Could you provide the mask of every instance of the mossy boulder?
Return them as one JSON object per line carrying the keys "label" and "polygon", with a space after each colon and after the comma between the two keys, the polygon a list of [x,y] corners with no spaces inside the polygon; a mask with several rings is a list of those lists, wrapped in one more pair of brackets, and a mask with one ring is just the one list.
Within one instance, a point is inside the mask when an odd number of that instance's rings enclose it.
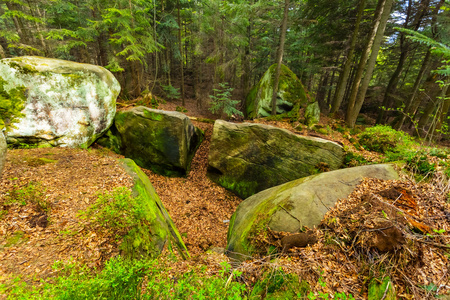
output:
{"label": "mossy boulder", "polygon": [[6,140],[4,136],[2,131],[0,131],[0,177],[1,179],[1,175],[6,159],[7,147]]}
{"label": "mossy boulder", "polygon": [[177,112],[157,110],[141,106],[126,110],[117,112],[114,124],[120,139],[121,148],[120,152],[127,157],[131,158],[140,166],[152,170],[157,173],[168,176],[186,176],[189,170],[192,159],[203,138],[203,132],[192,124],[189,118],[184,114]]}
{"label": "mossy boulder", "polygon": [[377,178],[387,180],[398,179],[398,174],[393,165],[382,164],[364,166],[338,170],[314,175],[289,182],[263,191],[241,202],[231,219],[227,239],[227,251],[229,255],[241,260],[254,254],[266,254],[268,249],[259,249],[252,241],[252,237],[261,234],[266,234],[267,228],[276,231],[297,232],[305,226],[309,228],[319,225],[325,214],[340,199],[346,198],[360,182],[362,178]]}
{"label": "mossy boulder", "polygon": [[87,147],[106,131],[112,123],[116,109],[116,99],[120,91],[120,85],[111,73],[103,67],[50,58],[26,56],[22,57],[10,58],[0,60],[0,92],[7,103],[15,103],[15,105],[8,105],[7,115],[4,124],[7,128],[6,135],[8,144],[32,144],[36,146],[54,146]]}
{"label": "mossy boulder", "polygon": [[238,124],[217,120],[214,126],[208,160],[208,176],[215,182],[232,191],[242,198],[246,198],[256,193],[274,186],[314,174],[318,173],[322,165],[331,170],[339,169],[343,162],[343,150],[341,146],[333,142],[318,138],[297,135],[287,130],[267,125],[251,123]]}
{"label": "mossy boulder", "polygon": [[149,179],[141,169],[130,159],[122,159],[120,162],[121,166],[131,175],[134,181],[133,192],[133,197],[141,197],[142,202],[142,207],[146,222],[135,228],[132,228],[129,233],[125,236],[121,245],[122,255],[129,258],[135,258],[148,257],[153,258],[159,255],[166,245],[171,251],[173,246],[175,246],[183,258],[188,258],[189,254],[185,245],[177,229],[153,187]]}
{"label": "mossy boulder", "polygon": [[[286,66],[282,64],[277,95],[277,106],[276,110],[278,115],[279,114],[290,112],[297,113],[300,107],[305,107],[310,102],[314,102],[296,75]],[[272,102],[273,88],[276,68],[276,64],[273,64],[265,73],[257,85],[252,88],[246,98],[245,105],[245,117],[251,119],[270,116],[272,111]]]}

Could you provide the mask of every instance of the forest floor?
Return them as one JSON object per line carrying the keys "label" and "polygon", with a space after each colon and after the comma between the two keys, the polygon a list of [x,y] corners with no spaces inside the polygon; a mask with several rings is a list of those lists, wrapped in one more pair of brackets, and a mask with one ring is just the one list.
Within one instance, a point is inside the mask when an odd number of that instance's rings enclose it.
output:
{"label": "forest floor", "polygon": [[[432,183],[418,185],[405,178],[401,181],[364,180],[348,199],[344,199],[326,216],[322,227],[314,230],[319,240],[316,244],[303,248],[294,249],[274,260],[262,258],[243,263],[238,267],[243,273],[241,280],[250,286],[268,270],[282,270],[289,273],[294,273],[307,282],[315,293],[351,293],[358,299],[367,297],[367,278],[389,274],[400,298],[421,299],[450,292],[450,256],[448,251],[450,242],[450,216],[445,215],[450,209],[447,201],[448,183],[438,178]],[[52,267],[55,261],[78,261],[90,267],[100,267],[110,258],[118,254],[116,241],[110,239],[78,214],[94,203],[99,192],[111,191],[116,187],[122,186],[131,187],[132,180],[117,164],[118,155],[96,146],[87,150],[62,148],[42,149],[20,149],[8,151],[6,164],[0,182],[0,200],[2,204],[0,216],[0,283],[7,283],[19,275],[27,282],[37,284],[43,279],[57,275]],[[180,232],[192,258],[186,262],[180,262],[178,266],[181,273],[185,265],[205,265],[212,270],[220,269],[219,262],[230,260],[220,252],[225,248],[229,220],[242,199],[209,180],[206,175],[209,146],[213,124],[192,121],[205,132],[205,139],[194,157],[189,175],[185,178],[169,178],[144,170]],[[381,253],[370,251],[364,244],[362,235],[357,245],[345,245],[349,232],[356,232],[368,224],[374,215],[374,211],[363,210],[360,204],[367,195],[375,198],[393,187],[402,193],[408,194],[413,201],[407,209],[398,199],[384,199],[389,207],[408,215],[412,221],[400,223],[388,213],[386,219],[395,219],[399,227],[429,228],[411,235],[392,253]],[[356,149],[346,136],[336,132],[326,135],[304,129],[300,133],[291,125],[282,121],[257,121],[285,128],[301,134],[314,135],[340,142],[374,162],[379,155],[362,149]],[[188,117],[218,118],[194,105],[186,105]],[[169,102],[160,105],[158,109],[173,110],[182,103]],[[436,230],[447,228],[446,233],[432,239],[427,238],[435,234],[432,229]],[[261,244],[270,245],[275,242],[261,236]],[[381,206],[376,212],[386,214],[386,207]],[[383,266],[385,274],[378,274],[377,266]],[[330,124],[335,121],[324,119],[324,124]],[[340,226],[331,226],[331,220]]]}

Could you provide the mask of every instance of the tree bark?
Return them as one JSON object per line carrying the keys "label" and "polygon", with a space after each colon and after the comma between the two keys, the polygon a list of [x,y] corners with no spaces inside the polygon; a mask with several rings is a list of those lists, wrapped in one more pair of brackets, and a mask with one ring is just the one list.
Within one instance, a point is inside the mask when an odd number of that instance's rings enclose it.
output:
{"label": "tree bark", "polygon": [[[429,47],[428,50],[423,61],[421,68],[417,76],[414,84],[412,93],[408,100],[406,105],[405,112],[394,126],[395,129],[399,130],[402,126],[408,116],[413,116],[415,115],[420,104],[420,100],[417,96],[418,91],[423,79],[430,70],[429,66],[430,62],[431,53]],[[436,26],[437,18],[440,8],[445,2],[445,0],[441,0],[435,7],[433,10],[433,14],[431,22],[432,34],[433,38],[435,38],[437,34],[437,28]]]}
{"label": "tree bark", "polygon": [[[403,71],[404,66],[410,50],[410,43],[406,39],[405,35],[402,31],[399,38],[400,40],[400,55],[398,63],[396,69],[392,75],[386,89],[382,105],[384,108],[392,107],[393,97],[392,97],[396,91],[399,80],[401,75]],[[413,30],[417,30],[421,23],[423,17],[428,8],[430,0],[425,0],[421,2],[421,12],[417,14],[415,18],[412,23],[414,23]],[[408,9],[403,28],[408,28],[411,15],[412,5],[412,0],[409,0]],[[386,122],[385,118],[386,114],[385,110],[381,109],[376,120],[377,124]]]}
{"label": "tree bark", "polygon": [[275,76],[274,80],[274,84],[272,98],[272,115],[276,115],[276,109],[277,105],[276,104],[278,89],[280,73],[281,73],[281,67],[284,50],[284,46],[286,35],[288,17],[289,7],[289,0],[285,0],[284,11],[282,23],[281,25],[279,45],[277,53],[277,59],[276,63],[277,63]]}
{"label": "tree bark", "polygon": [[180,62],[181,82],[181,90],[182,106],[185,106],[185,100],[184,79],[184,61],[183,56],[182,35],[181,36],[182,27],[180,13],[180,1],[178,0],[177,3],[177,20],[179,28],[178,31],[178,37],[180,56]]}
{"label": "tree bark", "polygon": [[[385,28],[390,15],[392,5],[395,0],[379,0],[375,16],[375,20],[370,38],[362,58],[358,67],[357,76],[352,88],[352,91],[347,109],[346,120],[347,127],[353,128],[364,100],[369,83],[375,66],[376,60],[384,34]],[[363,79],[364,68],[367,66],[365,74]],[[370,52],[370,59],[366,59],[369,55]]]}
{"label": "tree bark", "polygon": [[366,0],[361,0],[359,3],[355,28],[351,37],[350,46],[344,66],[343,70],[340,76],[334,97],[332,102],[331,109],[330,113],[332,114],[336,113],[339,109],[342,103],[346,89],[347,84],[349,80],[349,77],[353,61],[353,57],[354,55],[357,38],[359,33],[359,29],[362,16],[364,12],[365,4]]}

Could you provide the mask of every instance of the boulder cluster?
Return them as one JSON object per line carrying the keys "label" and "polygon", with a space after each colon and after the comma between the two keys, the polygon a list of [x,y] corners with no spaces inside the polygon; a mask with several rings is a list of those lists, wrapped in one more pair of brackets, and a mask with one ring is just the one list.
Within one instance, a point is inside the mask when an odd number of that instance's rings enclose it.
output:
{"label": "boulder cluster", "polygon": [[[9,111],[11,120],[4,120],[6,140],[0,132],[0,172],[3,167],[6,150],[6,142],[12,146],[24,144],[42,147],[87,147],[95,141],[130,159],[122,163],[136,178],[135,194],[148,201],[148,213],[155,220],[150,230],[154,236],[144,234],[134,238],[130,243],[139,252],[159,253],[168,240],[172,241],[185,256],[189,256],[177,230],[145,175],[134,164],[167,176],[186,176],[189,172],[191,161],[204,136],[203,132],[192,124],[189,118],[181,113],[138,107],[116,111],[116,99],[120,90],[118,82],[109,71],[101,67],[39,57],[21,57],[0,60],[0,92],[11,101],[19,101],[20,112]],[[255,123],[234,123],[217,120],[214,125],[208,161],[208,175],[210,179],[244,199],[230,221],[227,250],[231,255],[236,254],[245,256],[260,252],[250,240],[256,231],[272,229],[277,231],[298,232],[305,227],[311,228],[319,224],[325,214],[338,200],[349,195],[363,177],[395,179],[398,175],[390,165],[381,165],[339,170],[343,165],[344,149],[337,143],[319,138],[300,136],[283,129]],[[281,114],[304,107],[310,124],[316,123],[314,105],[298,79],[287,68],[283,68],[283,73],[278,110]],[[246,101],[246,115],[253,118],[267,115],[270,103],[268,99],[271,78],[270,69]],[[285,242],[287,248],[297,243],[307,245],[315,239],[299,235],[291,242]]]}

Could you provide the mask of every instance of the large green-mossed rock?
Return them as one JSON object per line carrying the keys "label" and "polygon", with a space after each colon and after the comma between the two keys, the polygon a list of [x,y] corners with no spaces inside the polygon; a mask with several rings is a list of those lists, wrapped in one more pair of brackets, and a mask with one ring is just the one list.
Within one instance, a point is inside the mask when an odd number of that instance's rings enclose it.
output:
{"label": "large green-mossed rock", "polygon": [[251,237],[269,228],[274,231],[297,232],[305,226],[309,228],[319,225],[327,211],[336,204],[337,200],[346,198],[362,180],[362,178],[376,178],[386,180],[392,180],[400,178],[392,165],[386,164],[370,165],[338,170],[314,175],[289,182],[263,191],[241,202],[231,219],[227,239],[227,251],[235,258],[242,259],[246,256],[256,254],[264,254],[265,249],[259,249],[252,244]]}
{"label": "large green-mossed rock", "polygon": [[192,124],[189,118],[184,114],[177,112],[158,110],[140,106],[127,110],[117,112],[114,124],[120,139],[120,142],[116,140],[116,144],[120,147],[120,153],[132,159],[140,166],[152,170],[157,173],[169,176],[184,176],[188,173],[192,159],[203,138],[203,132]]}
{"label": "large green-mossed rock", "polygon": [[2,131],[0,131],[0,177],[1,179],[1,174],[4,167],[5,161],[6,161],[7,145],[5,138]]}
{"label": "large green-mossed rock", "polygon": [[242,198],[246,198],[258,192],[274,186],[317,173],[319,169],[324,167],[330,170],[338,169],[343,164],[343,150],[341,146],[333,142],[318,138],[297,135],[287,130],[267,125],[251,123],[238,124],[217,120],[214,126],[208,160],[208,175],[215,182],[232,191]]}
{"label": "large green-mossed rock", "polygon": [[[294,109],[297,110],[301,107],[306,107],[311,100],[307,92],[302,84],[295,74],[286,66],[282,64],[277,96],[277,114],[287,113]],[[276,68],[276,64],[273,64],[265,73],[257,85],[253,87],[247,96],[245,104],[245,116],[250,119],[270,116],[272,111],[272,100],[274,81]]]}
{"label": "large green-mossed rock", "polygon": [[120,164],[134,180],[133,193],[133,197],[140,197],[141,207],[145,222],[136,227],[131,229],[125,237],[121,247],[122,253],[125,257],[134,258],[148,257],[154,258],[160,254],[166,245],[172,251],[172,247],[176,247],[183,258],[188,258],[189,254],[185,245],[177,229],[153,187],[149,179],[141,169],[130,159],[121,159]]}
{"label": "large green-mossed rock", "polygon": [[18,110],[17,112],[11,111],[11,115],[15,115],[18,120],[4,120],[7,128],[6,135],[9,144],[32,144],[38,146],[54,146],[87,147],[108,129],[113,121],[116,109],[116,99],[120,91],[120,85],[111,73],[103,67],[50,58],[25,56],[23,57],[9,58],[0,60],[0,92],[8,103],[14,102],[14,106],[9,105]]}

